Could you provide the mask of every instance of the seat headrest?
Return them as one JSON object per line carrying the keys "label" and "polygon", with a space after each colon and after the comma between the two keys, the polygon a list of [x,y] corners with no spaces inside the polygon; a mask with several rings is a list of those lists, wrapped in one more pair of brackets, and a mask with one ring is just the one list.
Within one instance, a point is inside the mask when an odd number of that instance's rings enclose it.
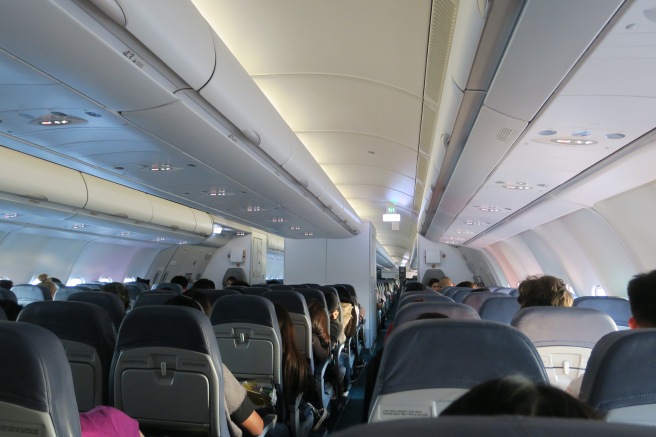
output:
{"label": "seat headrest", "polygon": [[460,319],[479,320],[480,318],[477,312],[469,306],[463,304],[452,302],[444,302],[426,301],[424,302],[416,302],[405,304],[398,312],[394,321],[395,329],[408,322],[416,320],[422,313],[440,313],[452,319]]}
{"label": "seat headrest", "polygon": [[80,425],[71,372],[67,357],[61,342],[56,336],[45,328],[27,323],[0,321],[0,348],[3,352],[3,357],[0,361],[0,376],[0,401],[49,414],[52,420],[56,435],[67,436],[80,436]]}
{"label": "seat headrest", "polygon": [[647,437],[653,435],[654,427],[612,423],[603,421],[567,418],[555,418],[516,416],[450,416],[436,418],[386,421],[351,427],[343,431],[332,434],[332,437],[340,437],[419,436],[459,437],[465,436],[500,437],[554,436],[565,437],[578,437],[592,434],[596,437],[614,437],[618,436],[637,437]]}
{"label": "seat headrest", "polygon": [[17,303],[17,298],[16,296],[11,290],[3,288],[0,288],[0,299],[6,300],[10,300]]}
{"label": "seat headrest", "polygon": [[279,303],[285,307],[290,313],[309,315],[309,312],[305,300],[301,294],[295,291],[271,290],[261,295],[270,301]]}
{"label": "seat headrest", "polygon": [[624,298],[615,296],[583,296],[575,299],[573,306],[578,307],[595,309],[603,312],[611,316],[618,326],[628,327],[628,321],[631,316],[630,304],[628,300]]}
{"label": "seat headrest", "polygon": [[564,345],[593,348],[598,340],[607,333],[616,331],[617,327],[611,317],[599,311],[586,308],[538,306],[520,309],[515,315],[511,324],[528,336],[536,347]]}
{"label": "seat headrest", "polygon": [[526,336],[510,326],[490,321],[472,320],[433,319],[410,322],[394,329],[388,338],[385,346],[376,387],[380,387],[380,394],[430,388],[470,388],[485,381],[515,374],[520,374],[537,383],[548,383],[548,378],[541,359],[534,346]]}
{"label": "seat headrest", "polygon": [[68,297],[68,301],[86,302],[97,305],[104,309],[108,314],[117,331],[125,315],[125,305],[119,296],[110,292],[96,291],[82,291],[71,295]]}
{"label": "seat headrest", "polygon": [[637,405],[656,404],[656,367],[654,363],[654,347],[656,343],[656,328],[646,329],[642,328],[634,330],[624,330],[607,334],[598,341],[589,358],[579,397],[601,411]]}
{"label": "seat headrest", "polygon": [[136,308],[127,314],[121,326],[117,340],[116,350],[143,347],[168,347],[188,350],[210,355],[215,354],[220,357],[213,330],[206,315],[197,309],[170,305],[153,305]]}
{"label": "seat headrest", "polygon": [[243,323],[254,324],[278,328],[278,323],[273,303],[261,296],[247,295],[234,295],[221,298],[214,307],[210,319],[212,325],[228,323]]}

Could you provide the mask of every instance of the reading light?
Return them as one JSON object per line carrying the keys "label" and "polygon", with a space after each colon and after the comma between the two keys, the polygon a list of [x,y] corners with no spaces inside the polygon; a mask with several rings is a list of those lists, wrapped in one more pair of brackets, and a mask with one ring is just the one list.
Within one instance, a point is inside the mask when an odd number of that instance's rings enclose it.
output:
{"label": "reading light", "polygon": [[213,227],[213,234],[217,235],[221,234],[223,230],[222,226],[218,224],[214,224]]}

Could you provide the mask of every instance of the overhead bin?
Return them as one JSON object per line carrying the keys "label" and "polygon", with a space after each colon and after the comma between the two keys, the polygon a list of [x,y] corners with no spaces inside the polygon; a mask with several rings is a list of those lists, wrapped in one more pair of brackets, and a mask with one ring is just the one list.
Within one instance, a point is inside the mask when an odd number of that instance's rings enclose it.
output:
{"label": "overhead bin", "polygon": [[[191,208],[163,199],[153,196],[148,196],[152,206],[153,216],[151,223],[171,228],[170,229],[194,232],[196,228],[196,221],[195,216]],[[207,235],[211,235],[210,231]]]}
{"label": "overhead bin", "polygon": [[148,194],[86,174],[82,174],[88,190],[88,200],[85,206],[85,209],[98,212],[148,223],[153,219],[153,211]]}
{"label": "overhead bin", "polygon": [[[114,0],[91,0],[92,3],[102,10],[119,25],[123,26],[163,61],[194,89],[199,89],[208,81],[213,72],[215,64],[215,51],[211,28],[192,2],[173,0],[143,0],[118,2]],[[175,29],[175,31],[162,31],[162,30]]]}
{"label": "overhead bin", "polygon": [[46,201],[80,208],[84,207],[87,201],[87,192],[84,180],[79,172],[74,170],[9,149],[0,146],[0,162],[6,163],[0,173],[0,190],[9,193],[41,201]]}
{"label": "overhead bin", "polygon": [[205,235],[213,235],[213,230],[214,222],[211,216],[205,212],[194,209],[191,209],[195,219],[196,225],[193,232],[200,234]]}

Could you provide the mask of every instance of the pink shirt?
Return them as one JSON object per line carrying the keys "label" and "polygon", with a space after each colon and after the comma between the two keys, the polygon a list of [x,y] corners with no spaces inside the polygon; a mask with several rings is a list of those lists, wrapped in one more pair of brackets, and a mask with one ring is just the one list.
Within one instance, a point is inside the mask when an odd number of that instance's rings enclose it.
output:
{"label": "pink shirt", "polygon": [[138,422],[119,410],[108,406],[98,406],[93,409],[79,414],[82,434],[82,437],[140,437]]}

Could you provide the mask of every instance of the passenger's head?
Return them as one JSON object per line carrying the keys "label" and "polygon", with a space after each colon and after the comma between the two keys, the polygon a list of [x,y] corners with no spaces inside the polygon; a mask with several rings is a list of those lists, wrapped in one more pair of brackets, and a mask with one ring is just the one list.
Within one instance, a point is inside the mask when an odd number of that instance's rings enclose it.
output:
{"label": "passenger's head", "polygon": [[283,305],[274,302],[275,310],[282,339],[283,355],[283,375],[284,393],[287,403],[293,402],[299,394],[303,393],[306,383],[308,379],[309,367],[305,357],[300,352],[296,344],[294,326],[287,310]]}
{"label": "passenger's head", "polygon": [[442,313],[436,312],[424,312],[426,313],[421,313],[417,318],[416,320],[438,319],[443,319],[448,318],[450,317]]}
{"label": "passenger's head", "polygon": [[191,288],[191,289],[184,291],[183,295],[191,298],[197,302],[201,307],[205,313],[209,317],[211,314],[212,309],[212,305],[210,300],[208,296],[200,289]]}
{"label": "passenger's head", "polygon": [[325,295],[327,306],[328,312],[331,319],[336,320],[339,316],[339,307],[340,303],[338,297],[333,293],[328,293]]}
{"label": "passenger's head", "polygon": [[429,287],[435,291],[439,292],[441,289],[441,287],[439,285],[439,279],[435,278],[431,278],[429,281]]}
{"label": "passenger's head", "polygon": [[5,300],[0,300],[0,306],[7,316],[7,320],[12,321],[16,321],[17,318],[20,312],[23,308],[22,306],[12,300],[3,299]]}
{"label": "passenger's head", "polygon": [[203,289],[215,289],[215,283],[211,280],[206,278],[202,278],[200,279],[199,279],[193,283],[192,288]]}
{"label": "passenger's head", "polygon": [[460,287],[464,287],[473,288],[471,289],[477,288],[475,284],[473,282],[469,281],[464,281],[459,283],[455,286]]}
{"label": "passenger's head", "polygon": [[451,278],[447,277],[444,277],[439,280],[438,284],[440,288],[441,290],[441,288],[454,286],[454,283]]}
{"label": "passenger's head", "polygon": [[202,312],[205,313],[201,305],[195,300],[190,297],[183,295],[177,295],[164,302],[164,305],[169,305],[182,306],[186,307],[193,308]]}
{"label": "passenger's head", "polygon": [[237,278],[234,276],[229,276],[226,280],[225,282],[225,286],[229,286],[233,285],[236,280],[237,282]]}
{"label": "passenger's head", "polygon": [[101,291],[110,293],[118,295],[123,303],[126,310],[130,305],[130,300],[128,291],[122,283],[116,282],[111,282],[103,285]]}
{"label": "passenger's head", "polygon": [[37,276],[37,277],[40,282],[45,282],[48,278],[48,274],[46,273],[42,273]]}
{"label": "passenger's head", "polygon": [[566,285],[563,280],[550,275],[538,276],[530,276],[519,284],[518,290],[519,294],[517,300],[522,308],[537,306],[560,306],[567,307],[572,306],[573,302],[572,294],[567,290]]}
{"label": "passenger's head", "polygon": [[13,286],[13,281],[12,281],[8,279],[3,279],[1,280],[0,281],[0,288],[2,288],[10,290]]}
{"label": "passenger's head", "polygon": [[39,274],[37,278],[39,279],[40,283],[38,284],[37,285],[48,291],[53,299],[58,287],[52,282],[46,273],[41,273],[43,274]]}
{"label": "passenger's head", "polygon": [[632,329],[639,328],[652,328],[656,327],[656,270],[649,271],[651,272],[636,275],[629,281],[627,289],[632,316],[629,320],[629,325]]}
{"label": "passenger's head", "polygon": [[181,275],[177,275],[170,279],[170,283],[178,284],[184,289],[182,290],[186,290],[189,282],[187,278]]}
{"label": "passenger's head", "polygon": [[321,304],[313,299],[308,302],[308,309],[311,320],[313,333],[318,336],[323,345],[330,345],[330,335],[327,330],[328,324],[328,317],[325,310]]}
{"label": "passenger's head", "polygon": [[406,292],[409,291],[415,291],[426,290],[425,286],[421,283],[416,281],[410,281],[406,282],[405,287]]}
{"label": "passenger's head", "polygon": [[446,409],[442,411],[441,416],[452,415],[515,415],[549,417],[595,419],[599,420],[604,418],[591,407],[560,389],[547,385],[536,384],[523,377],[511,376],[485,382],[473,388],[449,405]]}

